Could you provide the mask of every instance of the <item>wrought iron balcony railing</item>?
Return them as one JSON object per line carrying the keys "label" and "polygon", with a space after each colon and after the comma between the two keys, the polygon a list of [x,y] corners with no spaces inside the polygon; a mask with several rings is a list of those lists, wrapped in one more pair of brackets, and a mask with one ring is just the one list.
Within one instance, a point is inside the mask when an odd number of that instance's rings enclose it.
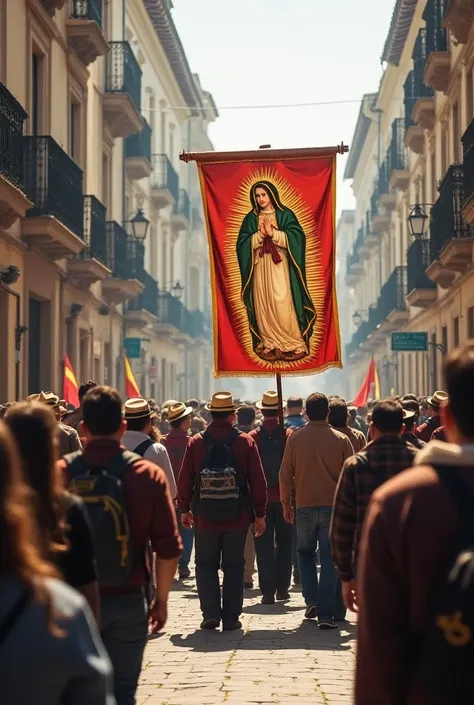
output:
{"label": "wrought iron balcony railing", "polygon": [[105,264],[107,263],[107,248],[106,225],[106,208],[95,196],[89,195],[84,195],[83,199],[84,235],[84,240],[87,246],[79,253],[78,258],[83,259],[96,259]]}
{"label": "wrought iron balcony railing", "polygon": [[158,285],[155,279],[144,269],[137,277],[144,287],[144,291],[133,300],[129,301],[128,306],[128,310],[133,311],[141,310],[144,309],[156,317],[158,314]]}
{"label": "wrought iron balcony railing", "polygon": [[436,283],[430,280],[426,274],[426,270],[430,264],[430,241],[427,239],[416,239],[410,246],[407,252],[407,294],[416,289],[436,289]]}
{"label": "wrought iron balcony railing", "polygon": [[145,270],[144,259],[145,261],[145,249],[144,244],[134,237],[128,237],[127,242],[127,252],[129,272],[130,278],[135,278],[141,281],[142,274]]}
{"label": "wrought iron balcony railing", "polygon": [[109,43],[109,51],[106,58],[106,72],[105,91],[111,93],[127,93],[133,102],[138,112],[140,112],[141,106],[141,86],[142,72],[137,60],[131,48],[130,44],[126,41],[114,41]]}
{"label": "wrought iron balcony railing", "polygon": [[172,195],[175,201],[178,202],[179,198],[179,178],[177,173],[166,154],[154,154],[152,157],[152,163],[153,171],[151,177],[151,187],[157,189],[167,189]]}
{"label": "wrought iron balcony railing", "polygon": [[359,348],[361,344],[365,342],[374,329],[373,324],[368,320],[362,322],[358,328],[353,335],[351,341],[347,344],[346,349],[346,353],[348,357],[353,353]]}
{"label": "wrought iron balcony railing", "polygon": [[363,224],[358,230],[355,242],[354,243],[354,253],[358,253],[361,248],[364,247],[365,241],[365,230]]}
{"label": "wrought iron balcony railing", "polygon": [[159,322],[163,324],[168,324],[173,326],[180,331],[183,330],[185,321],[184,318],[184,308],[181,302],[169,292],[160,291],[158,295],[158,314]]}
{"label": "wrought iron balcony railing", "polygon": [[103,0],[73,0],[71,17],[75,19],[86,19],[95,21],[100,28],[102,28],[103,14]]}
{"label": "wrought iron balcony railing", "polygon": [[22,190],[24,189],[23,168],[23,129],[24,121],[27,117],[27,113],[6,87],[0,82],[0,174],[3,176],[15,186]]}
{"label": "wrought iron balcony railing", "polygon": [[349,274],[351,270],[352,266],[359,263],[359,257],[357,253],[358,252],[353,251],[352,253],[348,253],[346,261],[346,270],[347,274]]}
{"label": "wrought iron balcony railing", "polygon": [[150,126],[145,120],[143,129],[139,132],[128,136],[125,141],[125,157],[144,158],[151,162],[151,139],[152,131]]}
{"label": "wrought iron balcony railing", "polygon": [[82,191],[83,173],[79,167],[50,136],[28,136],[23,138],[24,142],[24,168],[25,192],[28,197],[35,205],[27,213],[27,217],[35,217],[47,215],[55,217],[79,237],[83,237],[83,195]]}
{"label": "wrought iron balcony railing", "polygon": [[112,272],[114,277],[122,279],[126,279],[130,278],[129,272],[128,253],[128,237],[126,231],[115,221],[108,221],[106,224],[106,265]]}
{"label": "wrought iron balcony railing", "polygon": [[463,154],[464,187],[464,194],[466,201],[474,196],[474,119],[473,119],[462,136]]}
{"label": "wrought iron balcony railing", "polygon": [[434,96],[434,91],[432,87],[426,85],[424,81],[424,73],[427,57],[427,45],[426,28],[421,28],[416,39],[413,54],[413,60],[414,66],[407,76],[404,86],[405,124],[405,129],[407,129],[415,124],[412,118],[413,109],[418,99],[432,97]]}
{"label": "wrought iron balcony railing", "polygon": [[427,56],[433,52],[448,51],[448,40],[447,31],[443,25],[444,17],[450,0],[428,0],[424,9],[423,16],[426,26],[426,46]]}
{"label": "wrought iron balcony railing", "polygon": [[471,236],[471,230],[464,218],[461,210],[464,196],[463,164],[451,164],[438,188],[439,196],[431,210],[430,229],[430,262],[437,260],[441,251],[452,239]]}
{"label": "wrought iron balcony railing", "polygon": [[378,314],[379,322],[385,321],[393,311],[405,311],[407,308],[406,300],[407,288],[407,270],[406,266],[397,266],[393,271],[389,278],[383,286],[381,290],[378,302]]}
{"label": "wrought iron balcony railing", "polygon": [[189,311],[186,309],[187,333],[192,337],[208,337],[208,332],[206,329],[206,325],[205,314],[199,310]]}
{"label": "wrought iron balcony railing", "polygon": [[191,217],[191,204],[190,199],[186,190],[184,189],[179,189],[179,195],[178,200],[175,206],[175,212],[180,215],[183,215],[190,223]]}
{"label": "wrought iron balcony railing", "polygon": [[405,125],[405,121],[401,118],[396,118],[392,124],[392,135],[390,145],[387,154],[387,169],[388,177],[389,179],[393,171],[398,170],[404,170],[408,166],[407,151],[404,143]]}

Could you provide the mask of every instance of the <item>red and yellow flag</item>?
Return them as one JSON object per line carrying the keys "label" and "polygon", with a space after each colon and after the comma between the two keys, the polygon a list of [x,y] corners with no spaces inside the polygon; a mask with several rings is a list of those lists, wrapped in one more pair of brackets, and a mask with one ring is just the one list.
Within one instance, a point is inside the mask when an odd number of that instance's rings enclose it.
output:
{"label": "red and yellow flag", "polygon": [[64,366],[63,389],[63,396],[64,400],[75,407],[79,407],[78,388],[78,384],[71,363],[67,354],[64,354]]}
{"label": "red and yellow flag", "polygon": [[372,358],[367,375],[366,376],[358,393],[352,403],[354,406],[361,407],[365,406],[369,400],[380,399],[380,387],[378,374],[375,362],[376,361]]}
{"label": "red and yellow flag", "polygon": [[336,148],[317,149],[200,154],[192,155],[198,164],[209,241],[213,303],[215,377],[240,376],[300,375],[322,371],[330,367],[342,367],[335,283],[335,238]]}
{"label": "red and yellow flag", "polygon": [[126,380],[126,398],[136,398],[141,397],[139,389],[133,374],[130,363],[127,357],[124,355],[125,376]]}

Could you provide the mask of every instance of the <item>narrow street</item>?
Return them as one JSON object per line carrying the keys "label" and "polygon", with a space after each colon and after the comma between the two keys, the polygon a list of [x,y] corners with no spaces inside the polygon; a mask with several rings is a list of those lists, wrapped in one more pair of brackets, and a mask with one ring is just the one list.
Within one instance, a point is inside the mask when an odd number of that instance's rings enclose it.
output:
{"label": "narrow street", "polygon": [[217,705],[221,703],[257,704],[270,703],[282,705],[310,703],[314,705],[349,705],[351,698],[354,660],[355,624],[353,620],[337,632],[321,632],[316,623],[303,620],[303,602],[300,592],[291,591],[291,601],[270,606],[261,606],[259,590],[247,591],[242,619],[243,632],[203,632],[199,630],[200,617],[199,604],[194,581],[187,581],[185,585],[176,582],[169,603],[169,619],[165,632],[150,640],[147,647],[137,701],[139,705]]}

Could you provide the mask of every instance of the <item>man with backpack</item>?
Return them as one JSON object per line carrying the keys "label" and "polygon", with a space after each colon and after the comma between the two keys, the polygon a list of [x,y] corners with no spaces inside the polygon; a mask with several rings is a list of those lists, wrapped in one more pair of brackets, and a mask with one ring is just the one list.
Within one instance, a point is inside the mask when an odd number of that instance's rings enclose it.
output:
{"label": "man with backpack", "polygon": [[[83,399],[81,433],[87,440],[85,450],[68,456],[59,464],[70,490],[85,501],[92,527],[101,596],[100,621],[101,635],[113,665],[116,705],[134,705],[144,650],[147,639],[149,620],[152,631],[159,631],[167,622],[167,602],[181,549],[181,542],[177,527],[175,514],[165,474],[157,465],[125,449],[120,443],[126,428],[120,396],[113,388],[99,385],[89,391]],[[156,554],[155,568],[156,596],[149,606],[145,597],[151,569],[148,558],[148,544]]]}
{"label": "man with backpack", "polygon": [[284,450],[284,444],[288,431],[280,426],[278,419],[278,393],[273,391],[267,391],[256,405],[263,415],[263,424],[249,434],[257,444],[267,483],[268,496],[265,532],[255,540],[259,585],[263,596],[261,602],[267,605],[275,604],[275,600],[288,600],[292,569],[292,541],[293,535],[292,526],[285,521],[280,500],[279,483],[279,473]]}
{"label": "man with backpack", "polygon": [[122,444],[128,449],[161,467],[167,478],[172,499],[174,500],[177,494],[175,476],[172,469],[168,452],[162,443],[157,442],[150,437],[155,412],[144,398],[132,398],[125,401],[124,412],[127,428],[122,439]]}
{"label": "man with backpack", "polygon": [[[231,393],[222,391],[214,394],[212,400],[207,406],[212,420],[206,431],[193,437],[188,444],[178,480],[178,502],[182,513],[181,520],[183,526],[191,528],[195,521],[195,550],[197,587],[203,616],[201,629],[217,629],[221,622],[224,630],[241,629],[239,618],[242,610],[244,583],[244,548],[249,525],[254,522],[255,536],[260,536],[265,531],[266,487],[265,478],[255,441],[247,434],[241,433],[234,427],[236,407]],[[224,574],[222,605],[218,570],[221,566]]]}
{"label": "man with backpack", "polygon": [[359,598],[358,642],[355,693],[355,705],[467,705],[473,702],[472,667],[474,660],[474,563],[473,548],[474,526],[474,417],[472,413],[472,401],[474,397],[474,345],[451,352],[444,364],[444,376],[449,400],[443,412],[448,443],[432,442],[418,454],[415,466],[391,479],[375,492],[369,506],[362,536],[357,578]]}

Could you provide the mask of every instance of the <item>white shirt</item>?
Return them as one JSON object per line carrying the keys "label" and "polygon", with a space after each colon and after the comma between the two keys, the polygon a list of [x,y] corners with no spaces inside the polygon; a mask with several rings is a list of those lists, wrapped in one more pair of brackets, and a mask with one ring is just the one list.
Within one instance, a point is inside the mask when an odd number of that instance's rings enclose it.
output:
{"label": "white shirt", "polygon": [[[168,453],[165,447],[160,443],[153,443],[146,451],[143,457],[162,468],[167,478],[172,499],[176,499],[177,491],[175,478],[172,469]],[[122,444],[129,450],[133,452],[141,443],[150,438],[147,434],[137,431],[127,430],[122,438]]]}

